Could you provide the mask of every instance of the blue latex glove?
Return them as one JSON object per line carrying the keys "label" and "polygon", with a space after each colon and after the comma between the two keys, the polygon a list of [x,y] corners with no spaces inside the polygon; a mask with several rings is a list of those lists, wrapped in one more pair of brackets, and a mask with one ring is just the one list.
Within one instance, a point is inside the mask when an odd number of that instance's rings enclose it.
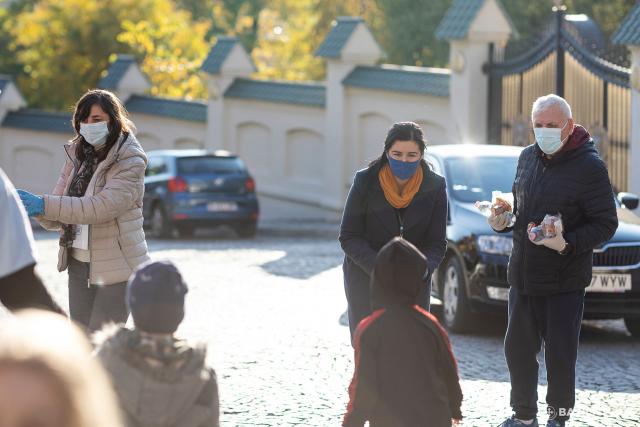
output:
{"label": "blue latex glove", "polygon": [[44,214],[44,201],[43,197],[35,195],[26,191],[22,190],[17,190],[19,196],[26,210],[29,217],[39,216]]}

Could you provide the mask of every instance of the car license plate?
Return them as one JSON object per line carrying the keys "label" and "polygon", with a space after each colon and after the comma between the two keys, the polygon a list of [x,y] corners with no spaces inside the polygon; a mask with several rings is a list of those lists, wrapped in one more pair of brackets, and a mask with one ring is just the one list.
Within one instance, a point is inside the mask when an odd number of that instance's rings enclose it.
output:
{"label": "car license plate", "polygon": [[211,212],[234,212],[238,210],[238,205],[234,202],[211,202],[207,204],[207,210]]}
{"label": "car license plate", "polygon": [[630,274],[593,274],[592,280],[590,284],[586,289],[587,292],[607,292],[618,293],[627,291],[632,289],[632,282]]}

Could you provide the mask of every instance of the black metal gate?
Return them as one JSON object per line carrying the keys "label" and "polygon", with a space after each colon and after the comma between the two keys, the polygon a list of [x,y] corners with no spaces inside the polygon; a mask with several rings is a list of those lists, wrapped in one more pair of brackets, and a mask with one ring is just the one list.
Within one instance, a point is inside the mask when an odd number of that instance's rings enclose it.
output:
{"label": "black metal gate", "polygon": [[489,60],[484,69],[489,76],[489,108],[488,141],[494,144],[525,146],[534,142],[530,118],[531,106],[537,97],[552,93],[564,97],[570,103],[575,121],[588,129],[596,142],[602,157],[607,162],[613,185],[619,191],[625,191],[628,186],[628,160],[630,133],[631,94],[630,85],[630,69],[598,54],[594,53],[578,35],[567,26],[562,8],[554,8],[554,21],[546,35],[534,45],[529,44],[525,53],[509,55],[509,46],[501,48],[494,45],[490,45]]}

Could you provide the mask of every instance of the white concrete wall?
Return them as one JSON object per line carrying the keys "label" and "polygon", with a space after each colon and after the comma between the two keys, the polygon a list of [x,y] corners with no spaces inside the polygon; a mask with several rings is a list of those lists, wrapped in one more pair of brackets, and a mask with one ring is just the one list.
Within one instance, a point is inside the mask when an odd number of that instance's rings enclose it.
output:
{"label": "white concrete wall", "polygon": [[69,134],[42,132],[2,127],[0,131],[0,166],[13,182],[17,188],[22,188],[37,194],[48,193],[52,191],[55,185],[61,169],[66,159],[66,155],[63,146],[73,135]]}
{"label": "white concrete wall", "polygon": [[225,102],[224,143],[223,148],[239,154],[246,163],[251,173],[256,179],[258,192],[266,195],[313,204],[320,205],[327,167],[324,160],[325,140],[325,109],[319,108],[248,100],[228,99]]}
{"label": "white concrete wall", "polygon": [[489,58],[489,49],[487,44],[483,42],[453,41],[451,44],[450,61],[460,63],[459,68],[453,70],[451,77],[450,94],[453,105],[452,111],[455,121],[455,134],[458,142],[469,143],[487,143],[488,103],[488,76],[482,72],[482,66]]}
{"label": "white concrete wall", "polygon": [[[215,102],[225,120],[215,120],[220,127],[215,134],[223,136],[222,143],[213,144],[208,140],[206,124],[179,120],[133,112],[131,117],[137,129],[136,135],[146,151],[175,148],[222,148],[239,154],[247,164],[257,183],[258,192],[263,195],[310,204],[333,210],[339,210],[356,171],[381,154],[387,130],[396,121],[415,121],[423,126],[429,144],[456,142],[454,124],[449,99],[429,96],[363,89],[341,87],[333,89],[337,106],[330,118],[328,109],[296,105],[226,98]],[[0,164],[17,185],[39,193],[51,191],[64,160],[62,146],[71,135],[0,128]],[[339,78],[330,80],[335,84],[341,84]]]}
{"label": "white concrete wall", "polygon": [[413,121],[421,125],[425,134],[428,145],[434,145],[459,142],[455,137],[454,121],[451,113],[450,102],[448,98],[356,88],[347,88],[347,108],[345,121],[345,137],[344,155],[346,160],[343,175],[343,185],[348,189],[351,184],[354,173],[382,154],[387,131],[393,123],[401,121]]}
{"label": "white concrete wall", "polygon": [[[63,145],[73,137],[72,133],[43,132],[5,127],[0,127],[0,165],[16,186],[40,194],[50,192],[54,187],[60,171],[66,159]],[[130,116],[137,129],[136,134],[146,151],[157,149],[188,148],[202,148],[204,145],[206,125],[202,123],[183,121],[135,113]]]}
{"label": "white concrete wall", "polygon": [[189,148],[204,148],[205,144],[206,127],[206,123],[195,122],[179,120],[170,118],[138,113],[131,113],[131,119],[137,128],[136,135],[138,139],[141,143],[145,151],[160,149]]}

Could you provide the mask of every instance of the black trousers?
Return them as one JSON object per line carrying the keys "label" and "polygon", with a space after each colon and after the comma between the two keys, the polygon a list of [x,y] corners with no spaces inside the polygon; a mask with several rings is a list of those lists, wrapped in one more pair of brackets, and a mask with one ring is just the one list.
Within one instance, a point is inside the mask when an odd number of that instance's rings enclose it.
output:
{"label": "black trousers", "polygon": [[68,265],[69,283],[69,308],[71,319],[77,322],[90,333],[99,330],[105,323],[126,323],[129,314],[127,308],[125,300],[126,290],[126,282],[102,286],[89,285],[89,263],[81,262],[70,256]]}
{"label": "black trousers", "polygon": [[[372,313],[371,304],[371,298],[369,281],[361,280],[355,281],[348,283],[345,278],[344,284],[345,292],[348,304],[348,316],[352,343],[356,329],[361,320],[368,316]],[[427,277],[425,285],[421,290],[416,303],[428,311],[430,310],[431,280],[431,272]]]}
{"label": "black trousers", "polygon": [[521,419],[531,419],[537,415],[537,403],[538,363],[536,357],[544,345],[548,384],[546,400],[550,417],[561,421],[568,419],[575,403],[575,370],[585,294],[584,290],[545,296],[532,296],[522,295],[516,288],[510,287],[508,310],[509,318],[504,347],[511,380],[511,404],[516,416]]}

